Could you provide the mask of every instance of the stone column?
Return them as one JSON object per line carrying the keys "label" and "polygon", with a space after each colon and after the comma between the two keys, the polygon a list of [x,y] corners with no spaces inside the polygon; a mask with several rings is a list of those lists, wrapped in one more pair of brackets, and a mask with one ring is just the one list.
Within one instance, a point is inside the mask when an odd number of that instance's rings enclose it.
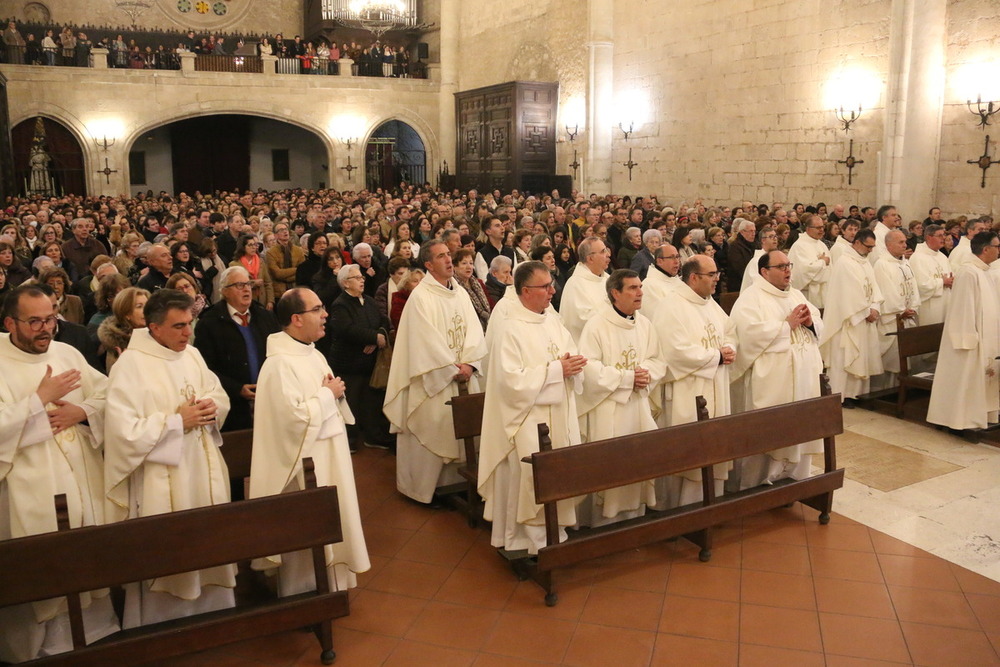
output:
{"label": "stone column", "polygon": [[181,71],[186,72],[195,72],[195,65],[196,53],[184,51],[178,53],[181,65]]}
{"label": "stone column", "polygon": [[578,189],[585,192],[607,193],[611,191],[614,90],[613,58],[614,52],[613,12],[614,6],[613,0],[591,0],[589,7],[588,74],[586,97],[587,133],[584,139],[586,143],[583,177]]}
{"label": "stone column", "polygon": [[878,176],[877,203],[896,205],[904,219],[922,219],[931,206],[936,205],[947,43],[946,0],[893,0],[891,8],[889,81],[887,86],[883,149]]}
{"label": "stone column", "polygon": [[[129,193],[127,173],[128,161],[128,155],[121,146],[122,142],[120,138],[114,145],[105,151],[94,147],[93,142],[84,148],[85,156],[84,164],[88,166],[88,172],[85,179],[88,184],[88,193],[93,196],[116,196]],[[102,172],[106,168],[114,172],[106,175]]]}
{"label": "stone column", "polygon": [[441,46],[439,79],[440,83],[439,94],[438,145],[438,155],[433,155],[435,146],[427,146],[428,181],[436,185],[436,174],[431,173],[430,167],[445,160],[451,165],[457,165],[457,131],[455,94],[458,90],[459,0],[440,0],[440,42]]}
{"label": "stone column", "polygon": [[354,61],[349,58],[341,58],[338,62],[338,75],[342,77],[353,77],[353,67]]}
{"label": "stone column", "polygon": [[276,74],[276,69],[277,57],[273,55],[264,54],[260,56],[262,63],[262,73],[265,75],[272,75]]}

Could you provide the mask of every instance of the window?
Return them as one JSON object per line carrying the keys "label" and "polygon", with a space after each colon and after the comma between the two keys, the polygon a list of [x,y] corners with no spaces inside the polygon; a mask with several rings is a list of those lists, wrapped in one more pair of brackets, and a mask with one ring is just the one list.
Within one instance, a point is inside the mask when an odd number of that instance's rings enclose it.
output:
{"label": "window", "polygon": [[272,180],[276,182],[279,181],[290,181],[290,176],[289,149],[272,149]]}
{"label": "window", "polygon": [[145,151],[132,151],[129,155],[129,165],[130,185],[143,185],[147,184]]}

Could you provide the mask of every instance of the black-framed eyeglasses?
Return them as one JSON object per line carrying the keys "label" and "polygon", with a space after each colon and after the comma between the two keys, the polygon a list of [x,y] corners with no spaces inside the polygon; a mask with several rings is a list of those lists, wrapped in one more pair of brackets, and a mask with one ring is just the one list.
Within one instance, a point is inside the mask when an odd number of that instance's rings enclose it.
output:
{"label": "black-framed eyeglasses", "polygon": [[238,282],[230,283],[224,286],[224,288],[235,288],[241,290],[248,288],[252,286],[252,282],[246,281]]}
{"label": "black-framed eyeglasses", "polygon": [[533,288],[547,290],[552,289],[554,284],[551,280],[550,282],[540,285],[524,285],[522,289],[531,289]]}
{"label": "black-framed eyeglasses", "polygon": [[866,248],[870,250],[873,250],[876,246],[878,244],[867,245],[869,244],[862,243],[862,245]]}
{"label": "black-framed eyeglasses", "polygon": [[300,311],[293,313],[299,315],[312,313],[316,313],[325,312],[326,310],[324,305],[321,304],[312,308],[304,311]]}
{"label": "black-framed eyeglasses", "polygon": [[34,332],[39,332],[44,328],[50,326],[55,326],[58,321],[57,316],[53,315],[46,318],[31,318],[24,320],[17,318],[13,318],[15,321],[27,324],[30,330]]}
{"label": "black-framed eyeglasses", "polygon": [[695,272],[695,275],[704,276],[708,277],[715,278],[721,275],[721,271],[714,271],[712,272],[707,272],[703,273],[699,272]]}
{"label": "black-framed eyeglasses", "polygon": [[675,254],[673,255],[668,255],[662,256],[658,259],[667,260],[678,260],[682,258],[679,254]]}
{"label": "black-framed eyeglasses", "polygon": [[765,268],[776,269],[784,271],[793,268],[793,262],[787,262],[789,263],[784,263],[776,265],[772,265]]}

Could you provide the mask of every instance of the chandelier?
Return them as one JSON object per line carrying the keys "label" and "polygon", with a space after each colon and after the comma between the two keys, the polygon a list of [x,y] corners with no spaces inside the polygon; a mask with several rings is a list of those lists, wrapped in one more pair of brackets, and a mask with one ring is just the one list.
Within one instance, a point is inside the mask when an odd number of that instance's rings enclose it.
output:
{"label": "chandelier", "polygon": [[386,32],[396,30],[414,30],[426,28],[430,25],[420,23],[417,18],[416,0],[324,0],[324,19],[333,20],[346,27],[362,29],[372,33],[378,40]]}
{"label": "chandelier", "polygon": [[153,6],[151,0],[115,0],[115,4],[116,8],[124,12],[130,18],[132,27],[136,26],[139,18],[149,9]]}

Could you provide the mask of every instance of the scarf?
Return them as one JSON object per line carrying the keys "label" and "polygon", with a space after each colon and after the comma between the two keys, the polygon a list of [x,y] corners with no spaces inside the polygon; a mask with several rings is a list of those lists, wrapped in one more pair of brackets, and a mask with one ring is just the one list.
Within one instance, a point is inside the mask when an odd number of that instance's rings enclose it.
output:
{"label": "scarf", "polygon": [[250,278],[255,280],[259,278],[260,262],[260,256],[256,254],[252,256],[245,255],[240,258],[240,263],[247,271]]}

